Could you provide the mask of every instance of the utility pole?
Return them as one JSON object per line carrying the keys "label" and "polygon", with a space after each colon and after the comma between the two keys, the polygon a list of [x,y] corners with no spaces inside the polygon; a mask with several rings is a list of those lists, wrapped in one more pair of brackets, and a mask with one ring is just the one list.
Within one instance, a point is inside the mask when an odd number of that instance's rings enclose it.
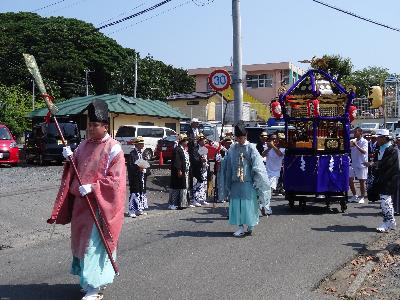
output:
{"label": "utility pole", "polygon": [[134,87],[134,98],[138,97],[137,96],[137,87],[138,77],[137,79],[138,71],[138,55],[139,54],[135,53],[135,70]]}
{"label": "utility pole", "polygon": [[232,0],[232,10],[233,32],[233,63],[232,84],[234,92],[234,122],[235,124],[242,119],[243,109],[243,103],[242,68],[242,60],[241,37],[241,29],[240,6],[240,0]]}
{"label": "utility pole", "polygon": [[93,72],[95,72],[88,69],[85,69],[84,72],[85,72],[86,88],[86,96],[90,95],[89,94],[88,78],[88,73]]}
{"label": "utility pole", "polygon": [[35,109],[35,82],[34,80],[30,80],[32,81],[32,111],[36,110]]}

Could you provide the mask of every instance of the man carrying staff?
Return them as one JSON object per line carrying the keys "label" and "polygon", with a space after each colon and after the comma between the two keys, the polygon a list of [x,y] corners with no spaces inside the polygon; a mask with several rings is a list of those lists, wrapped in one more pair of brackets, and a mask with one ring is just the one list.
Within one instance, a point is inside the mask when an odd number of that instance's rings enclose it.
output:
{"label": "man carrying staff", "polygon": [[80,285],[86,294],[81,300],[95,300],[102,299],[101,289],[113,281],[115,273],[92,217],[87,204],[83,196],[88,195],[107,242],[115,259],[116,256],[116,248],[124,217],[124,208],[126,193],[126,171],[124,154],[119,143],[107,134],[109,124],[107,103],[102,100],[95,100],[87,107],[89,120],[88,131],[88,139],[84,140],[73,153],[69,147],[64,147],[63,154],[68,160],[71,156],[84,185],[79,185],[77,177],[69,163],[65,163],[60,189],[57,196],[49,223],[55,223],[64,224],[71,223],[71,246],[73,258],[71,273],[80,277]]}
{"label": "man carrying staff", "polygon": [[[243,121],[239,121],[235,128],[235,135],[238,142],[231,146],[225,158],[220,174],[221,183],[219,186],[220,199],[225,199],[228,195],[230,199],[229,208],[229,222],[230,224],[239,226],[238,230],[233,234],[236,237],[241,237],[252,234],[254,226],[259,223],[258,203],[257,196],[263,201],[268,201],[271,196],[270,184],[268,178],[267,172],[261,157],[255,146],[247,141],[247,133]],[[247,231],[243,226],[247,224]]]}

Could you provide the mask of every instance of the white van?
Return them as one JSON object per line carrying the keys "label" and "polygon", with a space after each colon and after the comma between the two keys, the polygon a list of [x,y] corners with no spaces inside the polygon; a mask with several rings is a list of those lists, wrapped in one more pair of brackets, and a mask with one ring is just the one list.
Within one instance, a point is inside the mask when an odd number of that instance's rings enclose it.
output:
{"label": "white van", "polygon": [[133,144],[133,140],[135,137],[142,136],[144,139],[144,145],[143,156],[148,160],[152,159],[159,140],[165,137],[178,134],[175,131],[169,128],[165,127],[154,126],[136,125],[124,125],[119,128],[116,134],[115,139],[120,142],[125,155],[129,155],[132,150]]}

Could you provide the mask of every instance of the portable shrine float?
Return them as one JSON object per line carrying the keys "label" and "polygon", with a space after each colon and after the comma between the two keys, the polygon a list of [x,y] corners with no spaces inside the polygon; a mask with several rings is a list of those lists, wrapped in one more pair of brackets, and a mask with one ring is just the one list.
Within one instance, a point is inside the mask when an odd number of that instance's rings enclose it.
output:
{"label": "portable shrine float", "polygon": [[304,208],[307,201],[324,201],[329,209],[332,202],[339,202],[342,213],[347,209],[347,194],[349,186],[350,140],[350,119],[355,107],[351,105],[356,93],[348,91],[336,80],[326,72],[319,70],[310,70],[305,74],[285,92],[280,94],[279,99],[285,123],[285,136],[287,147],[284,160],[284,181],[285,197],[292,209],[295,205],[295,201],[299,201],[300,207]]}

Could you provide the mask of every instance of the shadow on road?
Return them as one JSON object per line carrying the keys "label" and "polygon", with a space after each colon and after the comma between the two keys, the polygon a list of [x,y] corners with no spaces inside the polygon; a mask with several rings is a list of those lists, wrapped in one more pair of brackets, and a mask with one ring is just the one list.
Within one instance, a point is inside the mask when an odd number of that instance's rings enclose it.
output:
{"label": "shadow on road", "polygon": [[331,207],[329,211],[324,205],[323,205],[319,203],[311,203],[309,204],[305,207],[301,207],[295,206],[294,208],[290,208],[287,204],[274,205],[272,201],[271,206],[271,207],[273,211],[273,215],[320,215],[334,213],[334,214],[339,213],[339,209],[335,207]]}
{"label": "shadow on road", "polygon": [[196,223],[203,223],[205,224],[210,223],[214,223],[214,221],[222,220],[226,220],[226,217],[220,217],[210,218],[212,217],[206,218],[199,218],[191,217],[193,218],[188,218],[180,219],[180,220],[193,222]]}
{"label": "shadow on road", "polygon": [[0,285],[0,299],[3,300],[24,299],[35,300],[52,300],[56,299],[61,300],[68,300],[81,299],[84,295],[80,293],[80,289],[79,285],[71,284],[59,284],[51,285],[43,283],[43,284],[10,285]]}
{"label": "shadow on road", "polygon": [[311,230],[319,231],[334,232],[342,233],[345,232],[376,232],[376,229],[374,228],[369,228],[365,226],[361,225],[357,225],[353,226],[354,225],[349,226],[343,225],[331,225],[333,226],[328,226],[324,228],[311,228]]}
{"label": "shadow on road", "polygon": [[366,213],[364,212],[358,213],[354,212],[350,213],[344,213],[343,216],[354,218],[362,217],[366,217],[370,216],[371,217],[375,217],[380,215],[380,211],[375,211],[377,212],[370,212]]}
{"label": "shadow on road", "polygon": [[176,231],[164,235],[164,238],[168,238],[185,237],[216,237],[220,238],[223,237],[227,237],[231,238],[232,236],[232,232],[220,232],[200,231]]}

